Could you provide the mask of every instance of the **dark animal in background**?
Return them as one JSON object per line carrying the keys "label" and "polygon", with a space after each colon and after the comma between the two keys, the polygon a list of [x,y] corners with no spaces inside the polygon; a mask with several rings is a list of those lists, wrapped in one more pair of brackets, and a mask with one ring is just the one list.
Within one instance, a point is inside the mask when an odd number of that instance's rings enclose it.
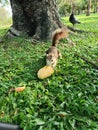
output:
{"label": "dark animal in background", "polygon": [[79,24],[82,23],[78,21],[75,17],[74,13],[72,12],[69,18],[69,20],[74,26],[77,22]]}

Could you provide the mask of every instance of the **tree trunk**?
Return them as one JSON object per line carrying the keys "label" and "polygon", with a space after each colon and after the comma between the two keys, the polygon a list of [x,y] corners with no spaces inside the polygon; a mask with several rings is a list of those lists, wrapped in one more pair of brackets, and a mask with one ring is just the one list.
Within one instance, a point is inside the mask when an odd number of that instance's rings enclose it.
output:
{"label": "tree trunk", "polygon": [[98,13],[97,12],[98,1],[96,0],[94,0],[94,13]]}
{"label": "tree trunk", "polygon": [[86,17],[87,16],[91,15],[90,14],[91,6],[91,0],[88,0],[87,9]]}
{"label": "tree trunk", "polygon": [[38,40],[44,40],[42,41],[50,40],[51,38],[52,31],[53,31],[57,28],[62,27],[62,24],[59,18],[58,10],[57,9],[56,0],[10,0],[12,11],[13,16],[12,17],[13,23],[10,29],[10,30],[9,34],[13,36],[29,35]]}

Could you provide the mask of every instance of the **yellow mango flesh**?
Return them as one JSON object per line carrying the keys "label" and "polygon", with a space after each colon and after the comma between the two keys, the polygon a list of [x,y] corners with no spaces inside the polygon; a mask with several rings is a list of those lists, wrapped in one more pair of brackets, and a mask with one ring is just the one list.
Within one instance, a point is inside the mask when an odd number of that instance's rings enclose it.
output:
{"label": "yellow mango flesh", "polygon": [[54,71],[53,67],[49,66],[45,66],[39,70],[37,74],[39,79],[43,79],[51,76],[54,72]]}

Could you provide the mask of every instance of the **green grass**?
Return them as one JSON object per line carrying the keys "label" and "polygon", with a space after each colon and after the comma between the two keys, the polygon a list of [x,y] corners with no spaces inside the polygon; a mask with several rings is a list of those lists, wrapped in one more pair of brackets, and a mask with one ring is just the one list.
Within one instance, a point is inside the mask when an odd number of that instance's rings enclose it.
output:
{"label": "green grass", "polygon": [[[50,77],[41,81],[37,77],[37,72],[41,67],[45,66],[45,57],[44,59],[45,52],[51,45],[51,43],[43,43],[35,45],[29,42],[22,38],[19,38],[11,40],[7,40],[2,44],[0,44],[0,121],[18,124],[26,130],[98,130],[98,70],[88,63],[87,63],[80,58],[75,56],[75,52],[82,56],[87,58],[88,60],[93,61],[98,65],[98,14],[92,14],[91,16],[87,17],[83,15],[77,17],[82,23],[76,26],[76,28],[92,32],[87,34],[86,32],[76,35],[69,36],[77,45],[73,47],[68,46],[67,40],[63,40],[58,47],[62,54],[62,59],[59,59],[58,63],[55,69],[55,73]],[[20,86],[24,86],[27,88],[22,92],[18,93],[14,92],[9,93],[10,89],[18,87]],[[68,21],[68,17],[62,18],[63,22],[68,25],[72,26]],[[1,37],[7,29],[2,29],[0,32]]]}

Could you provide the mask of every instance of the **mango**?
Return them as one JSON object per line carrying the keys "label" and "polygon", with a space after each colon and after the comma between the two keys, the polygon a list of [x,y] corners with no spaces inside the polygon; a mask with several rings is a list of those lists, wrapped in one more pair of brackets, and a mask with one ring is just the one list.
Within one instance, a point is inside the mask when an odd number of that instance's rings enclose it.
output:
{"label": "mango", "polygon": [[39,70],[37,74],[38,78],[40,79],[44,79],[51,76],[54,72],[54,70],[52,66],[45,66]]}

